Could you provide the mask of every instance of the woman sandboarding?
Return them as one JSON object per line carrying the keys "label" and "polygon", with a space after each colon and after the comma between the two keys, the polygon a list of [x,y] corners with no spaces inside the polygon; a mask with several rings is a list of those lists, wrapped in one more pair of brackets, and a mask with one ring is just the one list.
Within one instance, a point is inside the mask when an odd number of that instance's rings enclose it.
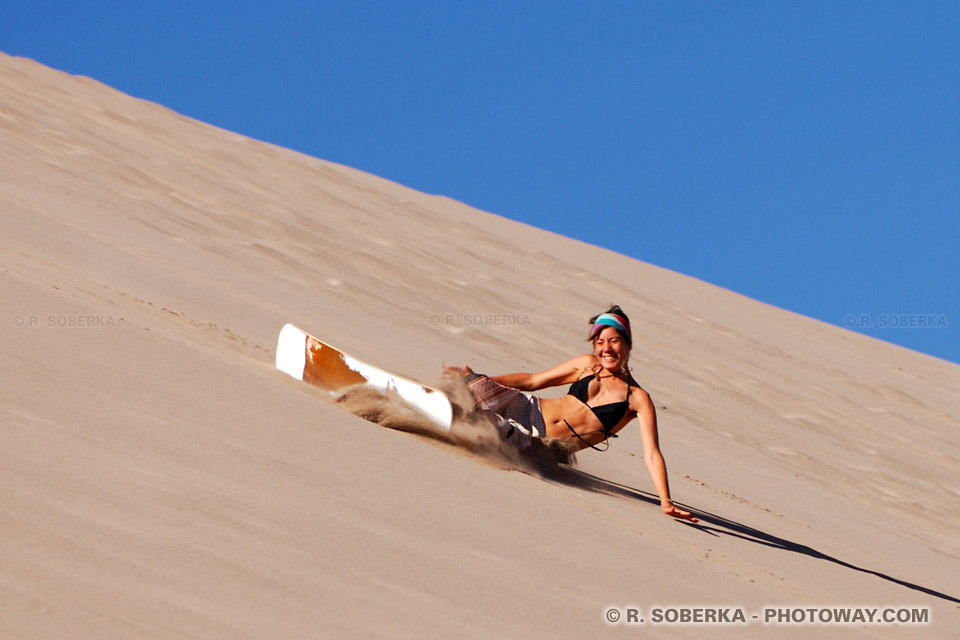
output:
{"label": "woman sandboarding", "polygon": [[[646,466],[660,499],[662,511],[667,515],[696,522],[697,518],[671,503],[665,463],[659,447],[656,411],[649,396],[631,376],[628,366],[632,345],[632,338],[629,320],[620,308],[614,305],[606,312],[592,318],[589,339],[593,345],[593,353],[581,355],[550,369],[537,373],[516,373],[491,377],[473,372],[469,367],[448,367],[444,373],[449,377],[462,377],[478,408],[490,412],[501,436],[521,450],[528,448],[534,438],[568,439],[574,450],[592,448],[615,437],[635,417],[639,422]],[[538,398],[522,393],[569,384],[568,394],[558,398]]]}

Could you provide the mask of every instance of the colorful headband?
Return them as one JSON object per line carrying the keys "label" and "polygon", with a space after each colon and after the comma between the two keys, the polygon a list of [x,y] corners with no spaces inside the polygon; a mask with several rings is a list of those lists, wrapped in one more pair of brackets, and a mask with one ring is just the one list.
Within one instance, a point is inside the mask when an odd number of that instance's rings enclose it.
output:
{"label": "colorful headband", "polygon": [[590,334],[592,339],[600,330],[604,326],[609,326],[616,329],[625,335],[632,343],[632,337],[629,323],[624,317],[609,313],[605,313],[598,316],[593,327]]}

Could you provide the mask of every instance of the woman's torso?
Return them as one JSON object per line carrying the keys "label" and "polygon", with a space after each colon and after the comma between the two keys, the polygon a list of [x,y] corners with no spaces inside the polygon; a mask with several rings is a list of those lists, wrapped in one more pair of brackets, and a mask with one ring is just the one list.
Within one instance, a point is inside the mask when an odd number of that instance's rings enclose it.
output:
{"label": "woman's torso", "polygon": [[[547,431],[547,436],[559,438],[575,437],[572,429],[587,443],[596,444],[603,441],[611,433],[616,433],[635,415],[627,405],[629,394],[627,382],[619,378],[615,378],[601,370],[601,377],[598,381],[595,375],[588,373],[584,378],[592,378],[588,384],[584,381],[574,385],[586,402],[569,393],[558,398],[544,398],[539,401]],[[597,414],[598,413],[608,422],[605,426]],[[596,413],[591,407],[600,409]],[[631,379],[631,386],[637,386]]]}

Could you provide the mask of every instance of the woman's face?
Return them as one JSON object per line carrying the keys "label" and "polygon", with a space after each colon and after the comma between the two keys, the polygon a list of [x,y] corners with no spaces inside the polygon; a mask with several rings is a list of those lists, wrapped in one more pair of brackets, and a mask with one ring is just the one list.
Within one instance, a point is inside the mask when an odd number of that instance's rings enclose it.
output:
{"label": "woman's face", "polygon": [[594,339],[594,352],[602,367],[610,372],[617,373],[626,368],[630,352],[630,347],[626,341],[616,329],[608,326],[603,328]]}

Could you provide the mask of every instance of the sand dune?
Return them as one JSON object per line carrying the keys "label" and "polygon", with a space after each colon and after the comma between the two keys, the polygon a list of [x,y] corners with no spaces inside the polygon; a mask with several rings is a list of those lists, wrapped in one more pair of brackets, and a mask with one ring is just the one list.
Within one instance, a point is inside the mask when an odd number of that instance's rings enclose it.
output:
{"label": "sand dune", "polygon": [[[7,638],[630,637],[653,630],[679,637],[801,636],[810,627],[606,625],[603,615],[612,606],[740,607],[755,614],[767,606],[885,606],[926,608],[933,622],[923,626],[855,626],[856,632],[881,637],[952,637],[960,620],[960,367],[787,312],[669,271],[349,169],[217,129],[99,84],[0,54],[0,188],[3,378],[0,393],[0,636]],[[640,435],[634,426],[605,453],[582,452],[577,465],[548,478],[515,471],[442,441],[384,428],[356,417],[273,369],[274,342],[283,323],[292,322],[369,362],[425,382],[435,382],[445,361],[492,373],[542,369],[584,351],[585,321],[612,300],[627,309],[635,324],[634,374],[655,399],[674,498],[702,516],[698,527],[662,516],[641,459]],[[849,637],[851,627],[817,627],[824,637]]]}

